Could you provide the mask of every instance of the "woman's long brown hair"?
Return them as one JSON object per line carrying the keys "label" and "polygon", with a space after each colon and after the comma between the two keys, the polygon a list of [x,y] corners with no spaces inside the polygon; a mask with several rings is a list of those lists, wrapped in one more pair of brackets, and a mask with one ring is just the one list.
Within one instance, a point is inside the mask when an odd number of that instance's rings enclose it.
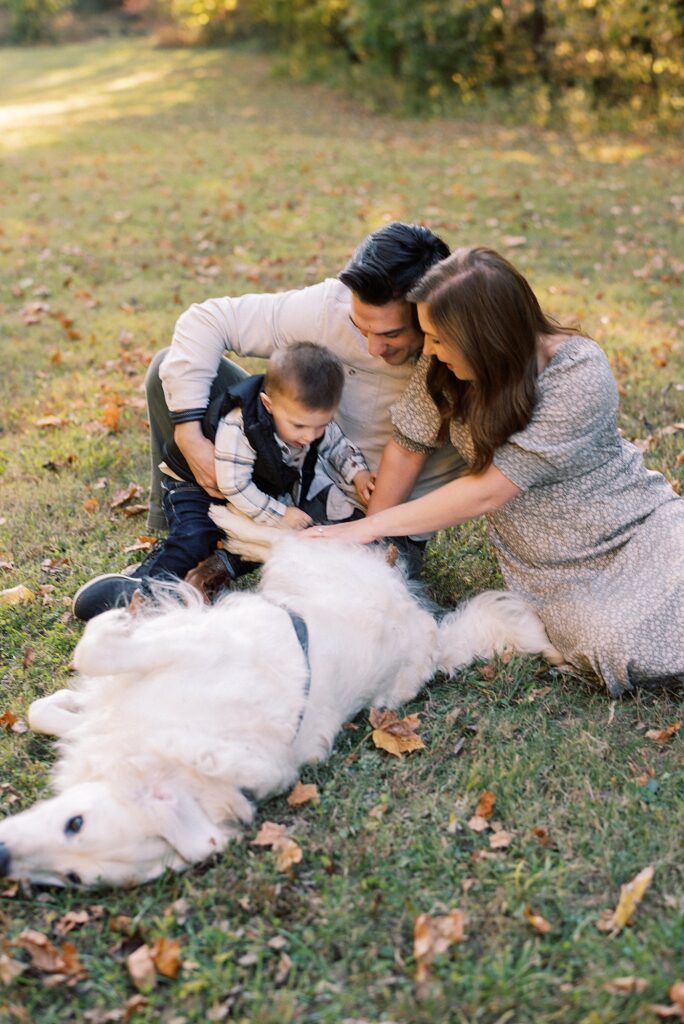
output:
{"label": "woman's long brown hair", "polygon": [[496,448],[530,422],[535,404],[537,373],[537,340],[540,335],[558,333],[573,334],[574,330],[560,325],[542,312],[537,299],[525,278],[500,254],[486,246],[457,250],[430,270],[407,297],[410,301],[426,303],[429,316],[443,340],[459,350],[473,370],[474,381],[459,380],[437,357],[432,357],[427,379],[428,388],[441,416],[439,441],[448,441],[450,421],[454,418],[465,423],[471,431],[475,455],[472,472],[481,472],[490,465]]}

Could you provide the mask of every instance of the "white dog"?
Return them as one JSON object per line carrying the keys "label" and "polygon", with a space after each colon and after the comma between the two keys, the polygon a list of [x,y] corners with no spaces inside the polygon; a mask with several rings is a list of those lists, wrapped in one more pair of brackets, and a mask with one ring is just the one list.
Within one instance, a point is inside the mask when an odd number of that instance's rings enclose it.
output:
{"label": "white dog", "polygon": [[133,884],[154,878],[168,867],[178,871],[219,851],[253,817],[253,800],[285,789],[297,778],[301,764],[327,757],[340,726],[366,705],[394,707],[413,698],[438,669],[450,673],[471,661],[510,648],[558,660],[535,613],[511,593],[485,593],[438,623],[410,592],[400,571],[389,566],[381,552],[329,542],[312,543],[288,532],[273,546],[256,592],[234,592],[209,607],[190,588],[183,587],[153,608],[132,614],[125,609],[107,612],[89,622],[73,656],[80,675],[72,688],[34,702],[28,715],[32,728],[60,736],[60,755],[54,774],[55,796],[0,822],[0,874],[51,884]]}

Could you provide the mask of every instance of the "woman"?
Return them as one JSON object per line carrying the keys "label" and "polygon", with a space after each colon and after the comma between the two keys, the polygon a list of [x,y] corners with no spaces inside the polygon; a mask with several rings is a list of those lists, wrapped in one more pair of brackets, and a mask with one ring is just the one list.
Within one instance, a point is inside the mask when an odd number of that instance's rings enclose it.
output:
{"label": "woman", "polygon": [[[416,303],[426,345],[412,381],[392,413],[396,434],[385,450],[367,519],[348,525],[322,528],[317,534],[365,543],[384,537],[421,533],[455,525],[482,514],[487,517],[491,540],[508,587],[519,592],[537,609],[552,642],[575,668],[595,671],[615,696],[635,686],[684,681],[684,504],[661,474],[646,470],[638,449],[621,438],[617,429],[617,388],[604,353],[594,342],[563,327],[544,314],[526,279],[493,249],[462,249],[432,268],[408,297]],[[469,472],[416,501],[403,504],[428,453],[450,441],[468,461]]]}

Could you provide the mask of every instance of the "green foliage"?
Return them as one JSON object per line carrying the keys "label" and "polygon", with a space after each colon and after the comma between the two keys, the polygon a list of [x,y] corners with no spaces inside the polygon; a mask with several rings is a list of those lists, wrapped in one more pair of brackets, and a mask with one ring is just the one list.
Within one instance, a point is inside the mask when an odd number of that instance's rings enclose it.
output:
{"label": "green foliage", "polygon": [[52,32],[51,24],[53,16],[67,4],[67,0],[3,0],[2,6],[6,8],[10,17],[9,37],[11,42],[24,43],[33,43],[51,38]]}
{"label": "green foliage", "polygon": [[656,114],[666,121],[682,110],[681,86],[684,78],[684,12],[678,0],[634,3],[617,0],[501,0],[388,0],[170,0],[172,15],[185,23],[227,31],[260,32],[267,28],[283,53],[288,72],[305,79],[327,68],[345,66],[349,78],[378,98],[389,95],[411,109],[442,108],[456,100],[468,102],[485,88],[512,89],[524,82],[542,88],[551,99],[569,91],[576,105],[625,103],[635,111]]}

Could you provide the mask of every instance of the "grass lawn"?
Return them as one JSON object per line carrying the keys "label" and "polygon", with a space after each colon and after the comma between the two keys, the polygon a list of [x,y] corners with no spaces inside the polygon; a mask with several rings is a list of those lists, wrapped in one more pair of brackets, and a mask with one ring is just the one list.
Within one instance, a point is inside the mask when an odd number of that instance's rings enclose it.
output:
{"label": "grass lawn", "polygon": [[[147,457],[142,378],[151,354],[168,342],[176,316],[190,303],[216,294],[295,287],[336,273],[361,237],[389,219],[423,220],[454,244],[488,243],[504,249],[530,277],[548,311],[581,322],[610,355],[621,389],[623,432],[642,441],[648,463],[681,483],[684,478],[684,345],[681,340],[684,200],[679,143],[664,138],[582,137],[467,120],[419,122],[370,115],[328,91],[276,81],[264,59],[236,50],[157,50],[139,41],[2,52],[0,200],[0,590],[24,584],[37,598],[0,611],[3,711],[24,719],[29,701],[68,681],[70,655],[82,628],[70,615],[70,595],[88,577],[139,557],[127,550],[147,534],[144,518],[111,511],[112,496],[132,482],[146,487]],[[211,864],[131,891],[82,894],[0,885],[0,1019],[19,1022],[198,1021],[234,1020],[252,1024],[418,1024],[439,1021],[496,1024],[622,1024],[657,1021],[651,1004],[669,1004],[668,987],[684,978],[683,814],[684,748],[679,734],[660,744],[646,734],[679,721],[682,706],[670,695],[645,695],[613,703],[592,680],[558,676],[540,663],[515,660],[471,669],[455,680],[437,680],[407,711],[420,713],[426,750],[397,760],[373,748],[365,715],[344,731],[329,762],[302,775],[320,791],[320,802],[292,809],[282,796],[261,806],[254,831]],[[426,572],[436,598],[447,604],[498,579],[482,530],[478,524],[436,538]],[[48,739],[10,729],[0,732],[0,809],[7,814],[29,805],[47,785],[54,749]],[[31,966],[7,985],[11,962],[30,959],[13,941],[26,928],[74,945],[88,977],[50,985],[50,974]],[[435,957],[429,982],[416,987],[412,929],[419,913],[440,916],[459,908],[466,916],[464,941]],[[140,997],[125,966],[130,951],[163,938],[180,941],[183,967]],[[601,912],[616,907],[621,886],[650,864],[655,877],[630,925],[614,936],[596,928]],[[272,853],[248,844],[265,820],[286,824],[304,852],[300,865],[281,873]],[[512,838],[500,849],[468,823],[484,790],[496,794],[493,818]],[[534,926],[524,908],[548,921],[548,932]]]}

